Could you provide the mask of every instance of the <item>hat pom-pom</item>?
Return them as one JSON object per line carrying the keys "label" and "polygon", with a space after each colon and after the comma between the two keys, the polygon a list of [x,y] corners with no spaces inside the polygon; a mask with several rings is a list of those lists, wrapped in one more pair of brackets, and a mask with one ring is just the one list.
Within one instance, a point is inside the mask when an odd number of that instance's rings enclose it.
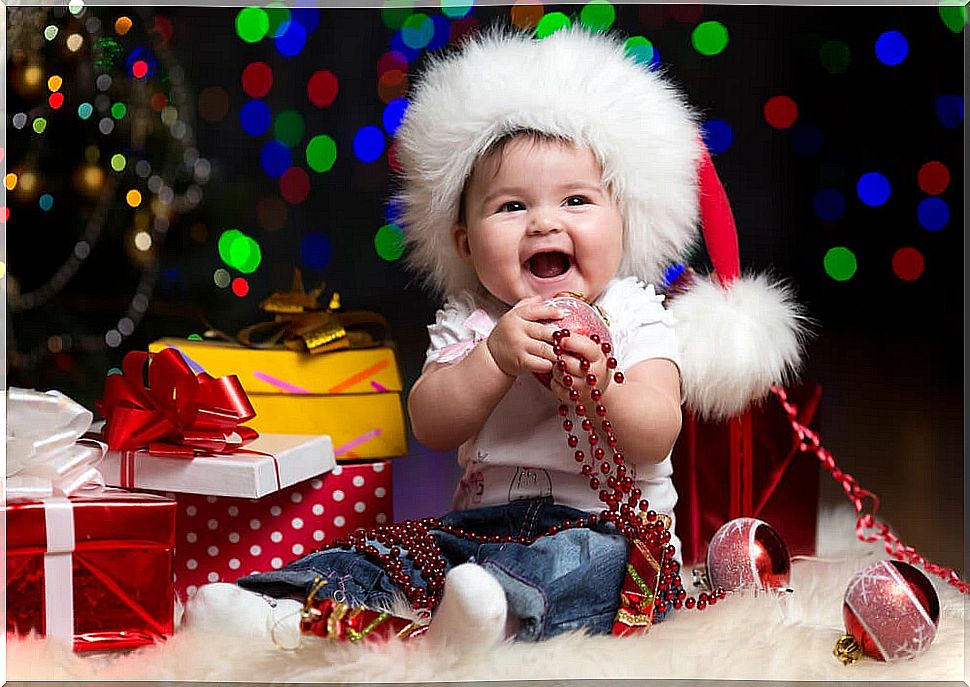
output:
{"label": "hat pom-pom", "polygon": [[775,383],[784,383],[794,376],[800,364],[807,321],[802,308],[794,299],[789,287],[762,275],[740,277],[726,287],[709,278],[696,276],[688,289],[670,299],[669,307],[677,321],[677,334],[681,365],[682,386],[687,407],[701,418],[721,420],[741,413],[753,402],[763,397]]}

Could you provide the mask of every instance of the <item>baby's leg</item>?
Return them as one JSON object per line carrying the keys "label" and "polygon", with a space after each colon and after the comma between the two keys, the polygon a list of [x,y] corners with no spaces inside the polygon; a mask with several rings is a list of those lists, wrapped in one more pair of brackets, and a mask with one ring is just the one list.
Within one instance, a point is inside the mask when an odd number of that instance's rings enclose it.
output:
{"label": "baby's leg", "polygon": [[475,563],[465,563],[454,568],[447,574],[442,599],[432,619],[427,636],[429,641],[441,646],[445,645],[461,651],[487,650],[506,636],[507,604],[504,590],[495,578]]}
{"label": "baby's leg", "polygon": [[293,599],[277,599],[243,589],[234,584],[224,583],[214,583],[201,586],[187,601],[185,612],[180,627],[208,632],[258,639],[275,640],[282,645],[291,647],[299,632],[301,602]]}

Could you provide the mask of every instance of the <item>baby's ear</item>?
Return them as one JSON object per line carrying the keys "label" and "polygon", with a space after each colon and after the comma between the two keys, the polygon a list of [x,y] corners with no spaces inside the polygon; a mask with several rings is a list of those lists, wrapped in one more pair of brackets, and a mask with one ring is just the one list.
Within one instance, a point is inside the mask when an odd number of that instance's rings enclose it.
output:
{"label": "baby's ear", "polygon": [[468,231],[466,226],[460,223],[453,224],[451,235],[453,243],[458,254],[464,262],[471,264],[471,252],[468,237]]}

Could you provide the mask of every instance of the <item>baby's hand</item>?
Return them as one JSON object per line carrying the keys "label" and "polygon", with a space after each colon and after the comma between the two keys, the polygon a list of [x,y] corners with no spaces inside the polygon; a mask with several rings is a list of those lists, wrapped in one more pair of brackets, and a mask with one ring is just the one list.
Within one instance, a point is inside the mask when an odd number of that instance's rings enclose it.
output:
{"label": "baby's hand", "polygon": [[539,295],[518,301],[509,312],[501,317],[487,339],[487,347],[498,367],[507,375],[514,377],[527,373],[547,373],[551,371],[556,358],[552,349],[552,335],[557,329],[556,325],[548,322],[561,319],[563,314],[557,307],[545,304]]}
{"label": "baby's hand", "polygon": [[[565,370],[557,368],[553,374],[553,381],[550,387],[563,403],[581,403],[592,409],[599,400],[591,398],[592,387],[587,381],[587,376],[591,374],[595,377],[595,386],[604,393],[611,382],[613,371],[607,367],[607,356],[602,350],[601,346],[584,335],[572,334],[560,340],[560,345],[563,350],[562,358]],[[572,400],[569,393],[571,388],[576,390],[579,395],[578,400]],[[567,374],[573,380],[570,386],[564,385],[564,378]],[[588,361],[588,369],[583,369],[582,358]]]}

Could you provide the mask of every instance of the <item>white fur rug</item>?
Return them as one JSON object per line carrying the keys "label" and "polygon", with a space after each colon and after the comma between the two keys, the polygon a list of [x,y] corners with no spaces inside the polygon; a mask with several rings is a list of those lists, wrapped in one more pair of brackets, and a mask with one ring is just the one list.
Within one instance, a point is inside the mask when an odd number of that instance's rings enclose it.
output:
{"label": "white fur rug", "polygon": [[942,608],[939,634],[930,649],[917,659],[889,665],[868,658],[846,668],[831,653],[842,628],[842,598],[848,581],[857,570],[884,556],[881,547],[856,542],[850,510],[823,512],[820,518],[819,559],[794,561],[792,583],[795,592],[782,601],[764,596],[733,596],[702,612],[679,612],[644,636],[623,638],[565,635],[535,645],[506,643],[478,656],[437,653],[420,642],[352,645],[307,638],[297,653],[284,654],[268,643],[182,630],[164,644],[124,654],[79,657],[51,647],[42,640],[7,641],[7,680],[129,680],[352,683],[357,682],[418,682],[610,678],[668,679],[677,678],[854,681],[963,681],[965,672],[964,597],[934,577]]}

